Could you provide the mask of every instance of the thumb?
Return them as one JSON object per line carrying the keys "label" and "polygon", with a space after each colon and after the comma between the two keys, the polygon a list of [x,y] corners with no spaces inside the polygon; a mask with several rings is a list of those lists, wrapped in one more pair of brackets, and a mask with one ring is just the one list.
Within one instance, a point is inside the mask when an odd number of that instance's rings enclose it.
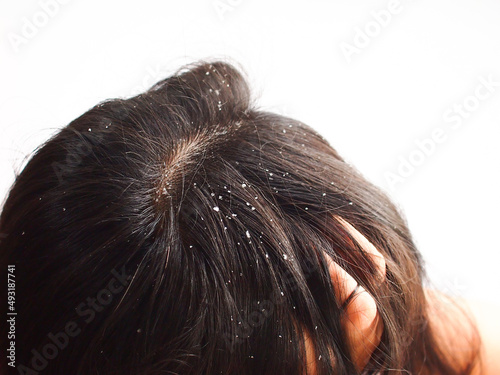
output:
{"label": "thumb", "polygon": [[383,323],[381,319],[374,299],[362,286],[358,285],[354,278],[335,262],[325,253],[325,257],[327,261],[330,275],[337,295],[339,296],[341,305],[344,305],[345,312],[341,322],[348,339],[348,343],[353,361],[358,370],[363,369],[368,362],[373,352],[380,342],[383,331]]}
{"label": "thumb", "polygon": [[[348,344],[351,352],[351,356],[358,370],[362,370],[368,362],[374,350],[380,343],[384,327],[383,322],[378,311],[376,303],[373,297],[360,285],[358,285],[354,278],[350,275],[332,259],[329,255],[325,253],[326,258],[331,279],[345,313],[342,319],[342,324],[348,338]],[[381,283],[384,281],[386,276],[386,266],[385,259],[375,246],[349,223],[340,217],[336,216],[337,221],[349,232],[352,237],[360,246],[372,259],[377,268]]]}

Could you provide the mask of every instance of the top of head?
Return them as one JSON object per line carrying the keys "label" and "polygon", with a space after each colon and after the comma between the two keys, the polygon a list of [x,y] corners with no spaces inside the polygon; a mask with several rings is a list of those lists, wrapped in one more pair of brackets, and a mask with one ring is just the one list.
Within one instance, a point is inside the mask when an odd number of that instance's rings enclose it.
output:
{"label": "top of head", "polygon": [[[35,305],[37,310],[17,332],[27,349],[42,344],[48,331],[62,331],[69,320],[86,325],[68,351],[46,365],[59,373],[105,371],[148,374],[164,370],[173,373],[205,373],[247,368],[262,374],[297,374],[305,363],[297,353],[304,338],[295,325],[300,321],[324,359],[317,367],[318,374],[331,371],[328,353],[333,346],[337,369],[350,369],[339,321],[340,312],[328,273],[328,267],[319,250],[325,251],[376,296],[389,291],[375,285],[378,270],[371,260],[341,228],[334,215],[344,218],[365,235],[386,256],[395,298],[420,284],[421,262],[402,219],[391,201],[342,159],[323,137],[302,122],[257,109],[252,103],[248,86],[240,73],[226,62],[198,63],[154,85],[150,90],[131,98],[105,101],[84,113],[38,149],[16,181],[5,204],[0,223],[3,231],[11,234],[0,243],[5,258],[22,266],[17,305],[28,314]],[[410,299],[396,303],[380,299],[380,304],[392,304],[408,314],[421,314]],[[105,301],[106,309],[90,307],[87,297]],[[29,361],[32,352],[18,353],[20,361]],[[405,321],[393,324],[395,336]],[[103,290],[111,292],[105,300]],[[121,279],[126,287],[118,288]]]}

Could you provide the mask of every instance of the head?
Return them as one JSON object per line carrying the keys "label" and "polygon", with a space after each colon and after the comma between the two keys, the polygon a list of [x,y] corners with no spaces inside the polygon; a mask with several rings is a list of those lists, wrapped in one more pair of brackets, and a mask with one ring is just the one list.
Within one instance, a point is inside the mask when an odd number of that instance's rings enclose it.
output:
{"label": "head", "polygon": [[[443,358],[426,323],[423,264],[403,217],[388,197],[345,161],[323,137],[301,121],[257,109],[243,75],[229,63],[217,62],[189,65],[136,97],[104,101],[87,111],[38,148],[12,186],[0,217],[2,269],[15,264],[17,324],[17,364],[29,367],[38,366],[45,374],[290,374],[352,374],[360,371],[344,322],[346,313],[340,286],[348,283],[339,274],[344,271],[367,292],[384,327],[366,362],[366,369],[399,369],[417,373],[423,363],[452,372],[451,365]],[[376,249],[378,261],[368,249]]]}

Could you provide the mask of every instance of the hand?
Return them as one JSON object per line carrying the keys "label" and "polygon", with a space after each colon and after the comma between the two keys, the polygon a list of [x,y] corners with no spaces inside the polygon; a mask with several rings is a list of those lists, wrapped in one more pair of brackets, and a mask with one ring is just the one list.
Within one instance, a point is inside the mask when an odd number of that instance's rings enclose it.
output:
{"label": "hand", "polygon": [[[328,255],[324,253],[328,266],[333,285],[342,305],[350,298],[345,307],[345,313],[342,324],[348,337],[352,358],[358,370],[362,370],[368,362],[374,350],[380,343],[384,327],[374,299],[361,285],[355,290],[358,285],[354,278],[341,267]],[[360,245],[372,258],[379,271],[381,282],[386,279],[386,264],[383,255],[359,232],[342,218],[335,217]],[[316,362],[317,358],[306,334],[306,344],[308,371],[312,374],[316,373]],[[350,297],[354,290],[355,294]]]}

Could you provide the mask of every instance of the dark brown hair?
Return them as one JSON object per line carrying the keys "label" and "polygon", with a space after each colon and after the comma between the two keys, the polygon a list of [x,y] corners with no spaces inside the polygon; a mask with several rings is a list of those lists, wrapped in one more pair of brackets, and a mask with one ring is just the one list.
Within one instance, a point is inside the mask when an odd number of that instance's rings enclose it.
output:
{"label": "dark brown hair", "polygon": [[[417,373],[425,367],[430,373],[467,374],[476,357],[468,361],[469,369],[458,368],[455,359],[437,343],[426,312],[424,264],[401,214],[387,196],[364,178],[352,165],[347,164],[322,136],[298,120],[256,109],[243,75],[229,63],[217,61],[191,64],[134,98],[106,100],[87,111],[38,148],[10,190],[0,218],[2,271],[12,264],[16,283],[16,364],[19,373],[68,374],[144,375],[163,374],[305,374],[304,336],[297,323],[311,336],[317,358],[317,374],[356,374],[340,321],[341,313],[322,250],[343,267],[375,298],[384,326],[383,337],[365,371],[379,370],[383,373]],[[333,215],[343,217],[376,246],[387,260],[387,280],[379,286],[375,281],[376,269],[370,258],[342,228]],[[4,320],[1,337],[4,347],[10,345]]]}

